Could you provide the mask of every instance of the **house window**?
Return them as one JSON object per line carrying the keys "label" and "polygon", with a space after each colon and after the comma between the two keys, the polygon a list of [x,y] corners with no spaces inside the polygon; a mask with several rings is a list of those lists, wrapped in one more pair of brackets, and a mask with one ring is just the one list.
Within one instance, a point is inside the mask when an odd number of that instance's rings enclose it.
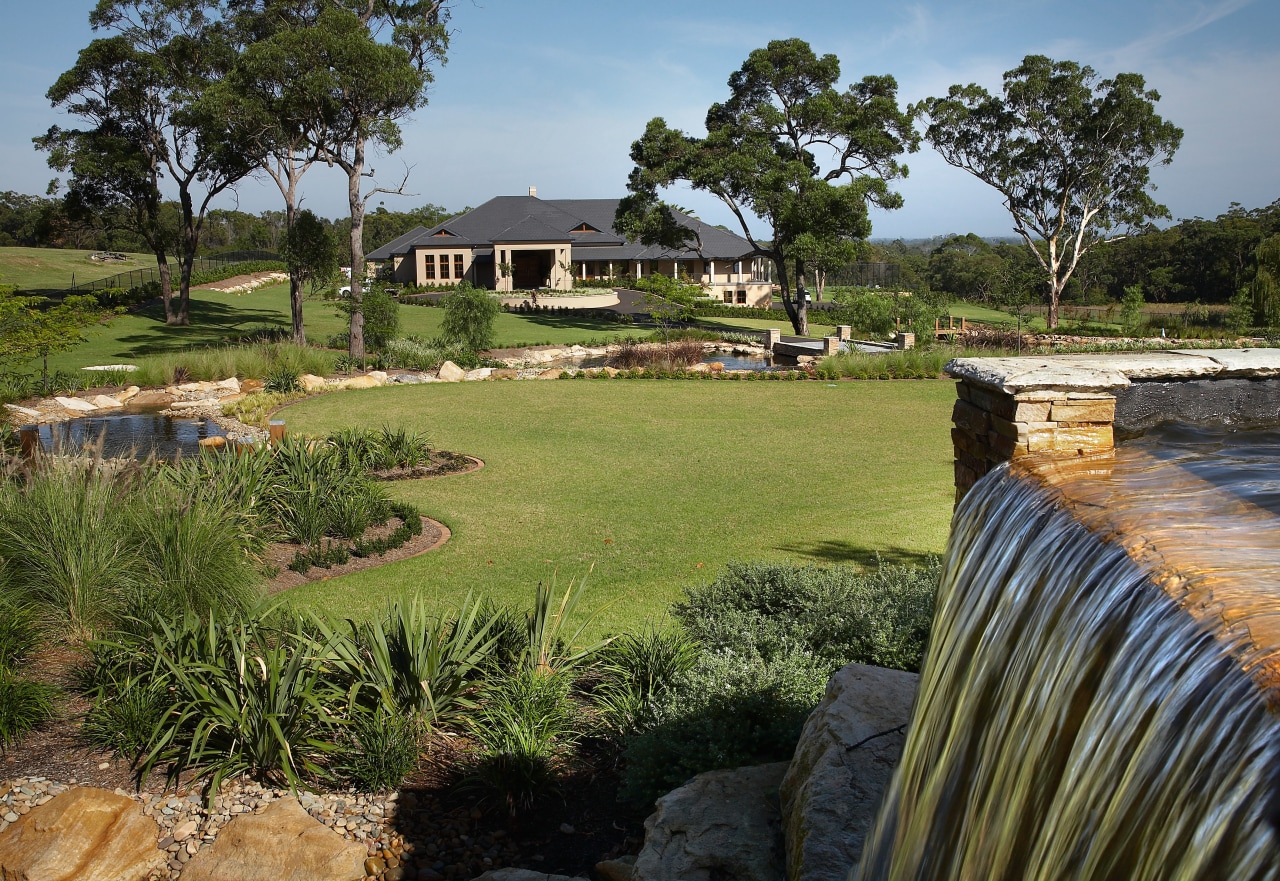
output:
{"label": "house window", "polygon": [[450,279],[450,270],[449,255],[443,253],[440,257],[440,279]]}
{"label": "house window", "polygon": [[739,290],[737,293],[737,303],[744,305],[747,303],[747,294],[745,290]]}
{"label": "house window", "polygon": [[432,280],[436,279],[436,259],[434,254],[426,254],[424,257],[424,278]]}
{"label": "house window", "polygon": [[733,304],[733,293],[730,291],[725,291],[723,295],[723,299],[724,303],[729,304]]}
{"label": "house window", "polygon": [[454,277],[461,280],[464,276],[464,254],[454,254]]}

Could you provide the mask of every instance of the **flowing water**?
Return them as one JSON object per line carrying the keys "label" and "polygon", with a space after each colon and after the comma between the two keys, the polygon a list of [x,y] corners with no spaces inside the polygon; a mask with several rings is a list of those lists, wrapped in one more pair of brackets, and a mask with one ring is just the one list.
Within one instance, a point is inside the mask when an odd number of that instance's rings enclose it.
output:
{"label": "flowing water", "polygon": [[1280,663],[1280,431],[1221,433],[1169,429],[1118,448],[1114,455],[1059,464],[1017,462],[980,482],[956,509],[933,632],[905,752],[854,877],[862,879],[1038,879],[1280,879]]}

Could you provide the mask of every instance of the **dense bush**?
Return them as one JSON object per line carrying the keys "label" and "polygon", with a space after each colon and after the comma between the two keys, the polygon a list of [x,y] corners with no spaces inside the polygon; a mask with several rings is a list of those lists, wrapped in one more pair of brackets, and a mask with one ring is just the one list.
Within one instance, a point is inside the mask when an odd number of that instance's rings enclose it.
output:
{"label": "dense bush", "polygon": [[53,686],[18,676],[0,665],[0,750],[20,739],[29,732],[53,717],[57,692]]}
{"label": "dense bush", "polygon": [[494,346],[494,323],[501,310],[498,300],[484,290],[462,283],[441,301],[445,312],[441,327],[441,338],[447,344],[475,351],[488,349]]}
{"label": "dense bush", "polygon": [[144,357],[137,361],[137,370],[130,375],[130,381],[141,386],[164,386],[180,381],[219,380],[234,376],[242,378],[266,378],[273,370],[282,369],[299,375],[307,373],[326,377],[334,372],[334,355],[319,349],[285,342],[189,349],[178,352]]}
{"label": "dense bush", "polygon": [[620,347],[609,359],[610,365],[620,369],[646,369],[671,372],[684,369],[701,361],[704,355],[703,343],[697,339],[682,339],[666,343],[657,343],[635,344],[624,342]]}
{"label": "dense bush", "polygon": [[766,563],[730,564],[725,574],[709,585],[692,588],[672,610],[693,637],[709,650],[759,656],[768,661],[798,651],[814,657],[828,674],[851,662],[911,671],[918,671],[930,627],[940,567],[936,560],[923,567],[882,565],[868,573],[850,565],[825,567]]}
{"label": "dense bush", "polygon": [[883,354],[873,354],[858,352],[842,353],[824,358],[814,366],[814,376],[820,379],[852,378],[857,379],[936,379],[940,377],[947,362],[955,356],[955,352],[913,349]]}
{"label": "dense bush", "polygon": [[417,769],[420,761],[420,742],[422,727],[418,718],[388,710],[380,706],[370,711],[353,713],[351,720],[340,732],[334,756],[334,766],[340,777],[365,792],[381,792],[396,789]]}

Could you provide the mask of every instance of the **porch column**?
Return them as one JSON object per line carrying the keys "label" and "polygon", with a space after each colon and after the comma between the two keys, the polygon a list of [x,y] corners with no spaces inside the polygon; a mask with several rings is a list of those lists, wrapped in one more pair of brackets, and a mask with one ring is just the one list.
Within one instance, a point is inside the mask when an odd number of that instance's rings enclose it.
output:
{"label": "porch column", "polygon": [[709,269],[709,280],[712,285],[714,285],[716,281],[715,276],[715,260],[710,260],[712,261],[708,261]]}

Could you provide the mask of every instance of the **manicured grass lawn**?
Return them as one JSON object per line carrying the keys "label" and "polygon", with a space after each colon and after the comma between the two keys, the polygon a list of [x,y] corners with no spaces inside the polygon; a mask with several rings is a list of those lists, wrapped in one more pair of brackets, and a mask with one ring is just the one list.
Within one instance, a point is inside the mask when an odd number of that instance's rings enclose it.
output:
{"label": "manicured grass lawn", "polygon": [[129,260],[104,264],[91,262],[89,258],[93,251],[13,247],[0,247],[0,284],[15,284],[25,292],[61,291],[71,286],[73,277],[78,284],[110,276],[131,270],[155,268],[154,256],[142,254],[128,254]]}
{"label": "manicured grass lawn", "polygon": [[[221,345],[238,333],[268,325],[289,326],[288,285],[274,285],[241,295],[204,290],[192,291],[191,324],[185,327],[166,327],[160,307],[114,318],[109,324],[88,331],[86,343],[49,359],[50,370],[71,370],[90,365],[128,362],[141,356],[177,351],[186,348]],[[500,347],[546,343],[571,344],[650,332],[625,325],[606,323],[595,319],[552,313],[528,315],[499,314],[495,327]],[[332,302],[308,300],[303,307],[308,341],[323,344],[329,336],[346,329],[346,319],[338,315]],[[401,335],[437,336],[444,312],[439,308],[403,305],[400,309]]]}
{"label": "manicured grass lawn", "polygon": [[471,590],[525,608],[539,580],[580,578],[594,564],[586,606],[603,609],[595,629],[614,630],[660,616],[688,585],[711,580],[732,560],[789,559],[804,562],[870,562],[878,550],[888,562],[913,562],[944,550],[953,498],[949,412],[955,395],[953,383],[937,381],[857,382],[783,382],[562,380],[395,387],[316,397],[280,411],[291,431],[319,434],[345,426],[403,425],[427,432],[435,446],[479,456],[487,465],[476,473],[388,485],[391,491],[449,526],[454,536],[442,549],[416,558],[295,589],[288,597],[300,606],[336,616],[368,617],[400,590],[418,590],[443,603],[457,603]]}

